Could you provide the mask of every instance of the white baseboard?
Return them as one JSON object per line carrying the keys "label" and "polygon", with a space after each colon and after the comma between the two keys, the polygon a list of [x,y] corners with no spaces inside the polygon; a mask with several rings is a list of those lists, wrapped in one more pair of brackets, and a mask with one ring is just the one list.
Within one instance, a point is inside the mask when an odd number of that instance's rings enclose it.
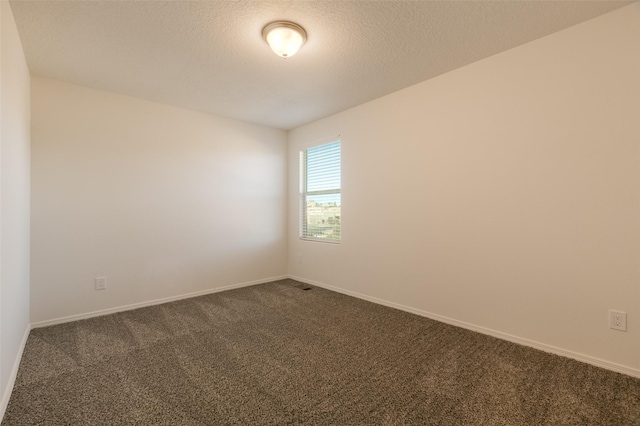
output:
{"label": "white baseboard", "polygon": [[10,399],[14,386],[20,364],[30,331],[31,331],[31,326],[27,325],[13,366],[1,399],[0,404],[0,421],[2,421]]}
{"label": "white baseboard", "polygon": [[[570,358],[596,366],[627,375],[640,378],[640,370],[635,368],[615,363],[543,343],[502,332],[418,309],[319,282],[292,275],[284,275],[248,282],[242,283],[180,295],[112,308],[32,323],[30,328],[36,328],[95,317],[189,298],[280,280],[288,278],[368,301],[408,312],[444,323],[463,328],[554,354]],[[28,334],[27,330],[18,360],[13,372],[11,380],[15,380],[15,376]],[[7,395],[3,396],[0,414],[4,412],[11,392],[9,390]],[[11,390],[14,385],[11,381]]]}
{"label": "white baseboard", "polygon": [[288,278],[368,301],[408,312],[448,324],[495,337],[504,340],[530,347],[554,354],[569,358],[620,373],[635,377],[640,378],[640,370],[635,368],[611,362],[587,355],[550,345],[491,329],[462,321],[457,320],[411,307],[355,292],[319,282],[291,275]]}
{"label": "white baseboard", "polygon": [[233,289],[245,287],[289,278],[288,275],[283,275],[274,277],[231,285],[195,292],[148,301],[127,305],[96,311],[79,314],[37,322],[31,324],[32,329],[90,318],[100,316],[161,304],[179,300],[186,299]]}

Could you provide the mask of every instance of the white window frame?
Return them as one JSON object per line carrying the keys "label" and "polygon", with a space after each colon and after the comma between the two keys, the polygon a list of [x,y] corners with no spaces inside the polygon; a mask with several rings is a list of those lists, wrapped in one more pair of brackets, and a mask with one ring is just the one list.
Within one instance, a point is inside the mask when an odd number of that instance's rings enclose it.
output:
{"label": "white window frame", "polygon": [[324,190],[312,191],[307,191],[308,186],[307,177],[307,152],[312,149],[316,149],[321,147],[335,144],[339,144],[340,154],[338,161],[341,175],[341,159],[342,143],[339,137],[325,140],[325,141],[306,148],[300,152],[300,209],[299,236],[301,240],[312,241],[336,244],[340,244],[342,239],[341,236],[342,218],[340,213],[340,224],[338,228],[340,231],[340,236],[336,238],[315,237],[306,234],[305,230],[308,225],[307,212],[307,205],[306,201],[308,196],[331,195],[339,195],[341,204],[341,180],[338,187]]}

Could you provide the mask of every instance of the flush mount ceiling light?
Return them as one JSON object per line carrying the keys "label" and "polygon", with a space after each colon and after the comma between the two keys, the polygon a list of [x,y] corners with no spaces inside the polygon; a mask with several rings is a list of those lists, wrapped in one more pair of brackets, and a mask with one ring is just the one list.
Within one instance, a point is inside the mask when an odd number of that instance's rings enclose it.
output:
{"label": "flush mount ceiling light", "polygon": [[263,29],[262,34],[265,40],[276,54],[286,59],[287,58],[294,55],[306,41],[307,37],[306,31],[300,26],[294,23],[285,21],[277,21],[269,24]]}

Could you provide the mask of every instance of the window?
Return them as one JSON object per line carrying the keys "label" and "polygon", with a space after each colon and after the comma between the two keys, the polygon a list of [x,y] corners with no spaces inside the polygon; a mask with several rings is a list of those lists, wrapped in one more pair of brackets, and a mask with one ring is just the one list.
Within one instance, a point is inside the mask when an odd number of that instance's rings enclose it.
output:
{"label": "window", "polygon": [[301,239],[332,242],[340,242],[341,236],[341,166],[340,141],[310,148],[300,153],[301,175]]}

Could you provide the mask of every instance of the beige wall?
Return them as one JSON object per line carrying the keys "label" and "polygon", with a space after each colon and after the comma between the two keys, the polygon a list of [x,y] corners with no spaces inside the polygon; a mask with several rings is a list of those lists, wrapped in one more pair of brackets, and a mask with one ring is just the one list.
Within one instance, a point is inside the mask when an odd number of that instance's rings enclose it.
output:
{"label": "beige wall", "polygon": [[[283,276],[286,272],[286,132],[51,80],[34,77],[32,83],[32,196],[31,321],[35,323],[215,289]],[[104,291],[94,290],[94,278],[106,275],[109,287]]]}
{"label": "beige wall", "polygon": [[0,177],[0,394],[2,398],[0,402],[0,419],[4,413],[10,394],[26,335],[29,329],[29,273],[30,239],[29,235],[30,183],[30,77],[9,3],[3,0],[0,4]]}
{"label": "beige wall", "polygon": [[[640,3],[622,9],[295,130],[289,135],[289,270],[291,275],[461,325],[640,376]],[[298,152],[309,144],[340,133],[343,163],[342,244],[336,245],[298,240]],[[628,312],[628,333],[608,329],[608,309]]]}

